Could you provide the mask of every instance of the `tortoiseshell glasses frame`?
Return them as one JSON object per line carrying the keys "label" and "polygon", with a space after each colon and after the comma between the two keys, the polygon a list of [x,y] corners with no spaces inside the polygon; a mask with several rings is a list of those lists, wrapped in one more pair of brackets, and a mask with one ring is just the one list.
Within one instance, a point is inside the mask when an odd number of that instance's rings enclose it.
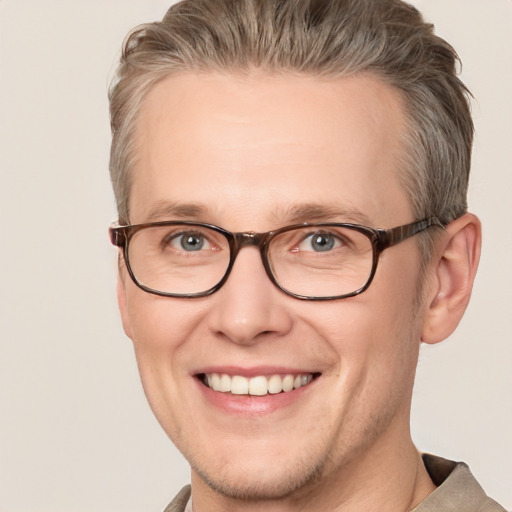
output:
{"label": "tortoiseshell glasses frame", "polygon": [[[351,223],[311,223],[297,224],[264,233],[246,232],[233,233],[215,225],[188,221],[168,221],[110,227],[109,233],[112,244],[122,249],[128,272],[134,283],[145,292],[162,296],[181,298],[195,298],[208,296],[219,290],[227,280],[240,250],[248,246],[256,246],[260,252],[265,271],[272,283],[285,293],[297,299],[314,301],[337,300],[355,296],[367,290],[375,276],[380,254],[385,250],[433,226],[444,228],[447,223],[436,217],[432,217],[389,229],[379,229]],[[149,239],[137,235],[155,233],[153,249],[146,247]],[[301,250],[306,241],[314,243],[313,250]],[[357,258],[364,254],[364,264],[359,265]],[[347,265],[346,252],[350,251],[351,262]],[[130,245],[135,241],[137,251],[133,252]],[[206,239],[209,250],[203,248]],[[346,266],[336,267],[340,261]],[[177,247],[177,240],[181,241],[181,246]],[[340,285],[335,283],[340,277]],[[134,270],[132,260],[136,261]],[[148,274],[147,279],[140,276]]]}

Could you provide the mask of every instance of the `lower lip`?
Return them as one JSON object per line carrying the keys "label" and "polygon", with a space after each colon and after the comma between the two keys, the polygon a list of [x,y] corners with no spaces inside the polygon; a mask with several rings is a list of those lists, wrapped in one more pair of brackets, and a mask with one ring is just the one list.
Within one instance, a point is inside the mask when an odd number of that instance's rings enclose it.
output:
{"label": "lower lip", "polygon": [[288,392],[283,392],[275,394],[268,394],[263,396],[243,395],[236,395],[224,392],[217,392],[206,386],[196,378],[197,384],[208,403],[230,414],[252,416],[259,416],[272,413],[294,404],[302,398],[308,393],[312,386],[314,386],[317,379],[313,379],[308,385],[298,388]]}

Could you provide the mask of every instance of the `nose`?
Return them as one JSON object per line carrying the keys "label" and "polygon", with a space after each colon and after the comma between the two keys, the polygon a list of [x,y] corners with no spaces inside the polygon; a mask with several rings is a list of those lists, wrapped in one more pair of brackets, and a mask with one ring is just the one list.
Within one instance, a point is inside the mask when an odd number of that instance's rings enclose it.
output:
{"label": "nose", "polygon": [[209,326],[211,330],[237,344],[249,345],[255,343],[259,340],[270,335],[280,336],[290,331],[292,323],[292,317],[286,305],[292,299],[275,287],[266,274],[259,251],[257,247],[244,247],[239,253],[227,281],[220,290],[211,297],[213,304],[209,319]]}

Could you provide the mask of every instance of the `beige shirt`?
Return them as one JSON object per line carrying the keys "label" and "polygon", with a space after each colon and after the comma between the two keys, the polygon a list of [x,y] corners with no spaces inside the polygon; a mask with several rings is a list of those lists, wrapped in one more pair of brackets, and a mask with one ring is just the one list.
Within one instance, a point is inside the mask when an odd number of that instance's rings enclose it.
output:
{"label": "beige shirt", "polygon": [[[428,454],[423,454],[423,460],[426,468],[437,489],[410,512],[506,512],[504,508],[488,497],[471,473],[467,465],[461,462],[455,462]],[[185,486],[163,512],[187,512],[192,510],[190,497],[191,493],[190,486]]]}
{"label": "beige shirt", "polygon": [[487,496],[482,488],[471,473],[467,465],[461,462],[455,462],[428,454],[423,454],[423,461],[428,472],[437,489],[410,512],[506,512],[504,508]]}

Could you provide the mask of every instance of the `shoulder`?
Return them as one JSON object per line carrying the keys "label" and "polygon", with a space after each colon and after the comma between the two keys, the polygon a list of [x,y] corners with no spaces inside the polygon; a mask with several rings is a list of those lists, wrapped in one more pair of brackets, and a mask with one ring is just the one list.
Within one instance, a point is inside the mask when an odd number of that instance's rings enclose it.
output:
{"label": "shoulder", "polygon": [[437,489],[411,512],[454,512],[458,511],[473,512],[507,512],[504,508],[486,495],[483,489],[474,477],[466,464],[462,462],[455,462],[428,454],[423,454],[423,461],[428,472]]}
{"label": "shoulder", "polygon": [[188,486],[183,487],[170,504],[165,508],[164,512],[185,512],[187,504],[189,500],[191,493],[191,489],[190,485],[186,485]]}

